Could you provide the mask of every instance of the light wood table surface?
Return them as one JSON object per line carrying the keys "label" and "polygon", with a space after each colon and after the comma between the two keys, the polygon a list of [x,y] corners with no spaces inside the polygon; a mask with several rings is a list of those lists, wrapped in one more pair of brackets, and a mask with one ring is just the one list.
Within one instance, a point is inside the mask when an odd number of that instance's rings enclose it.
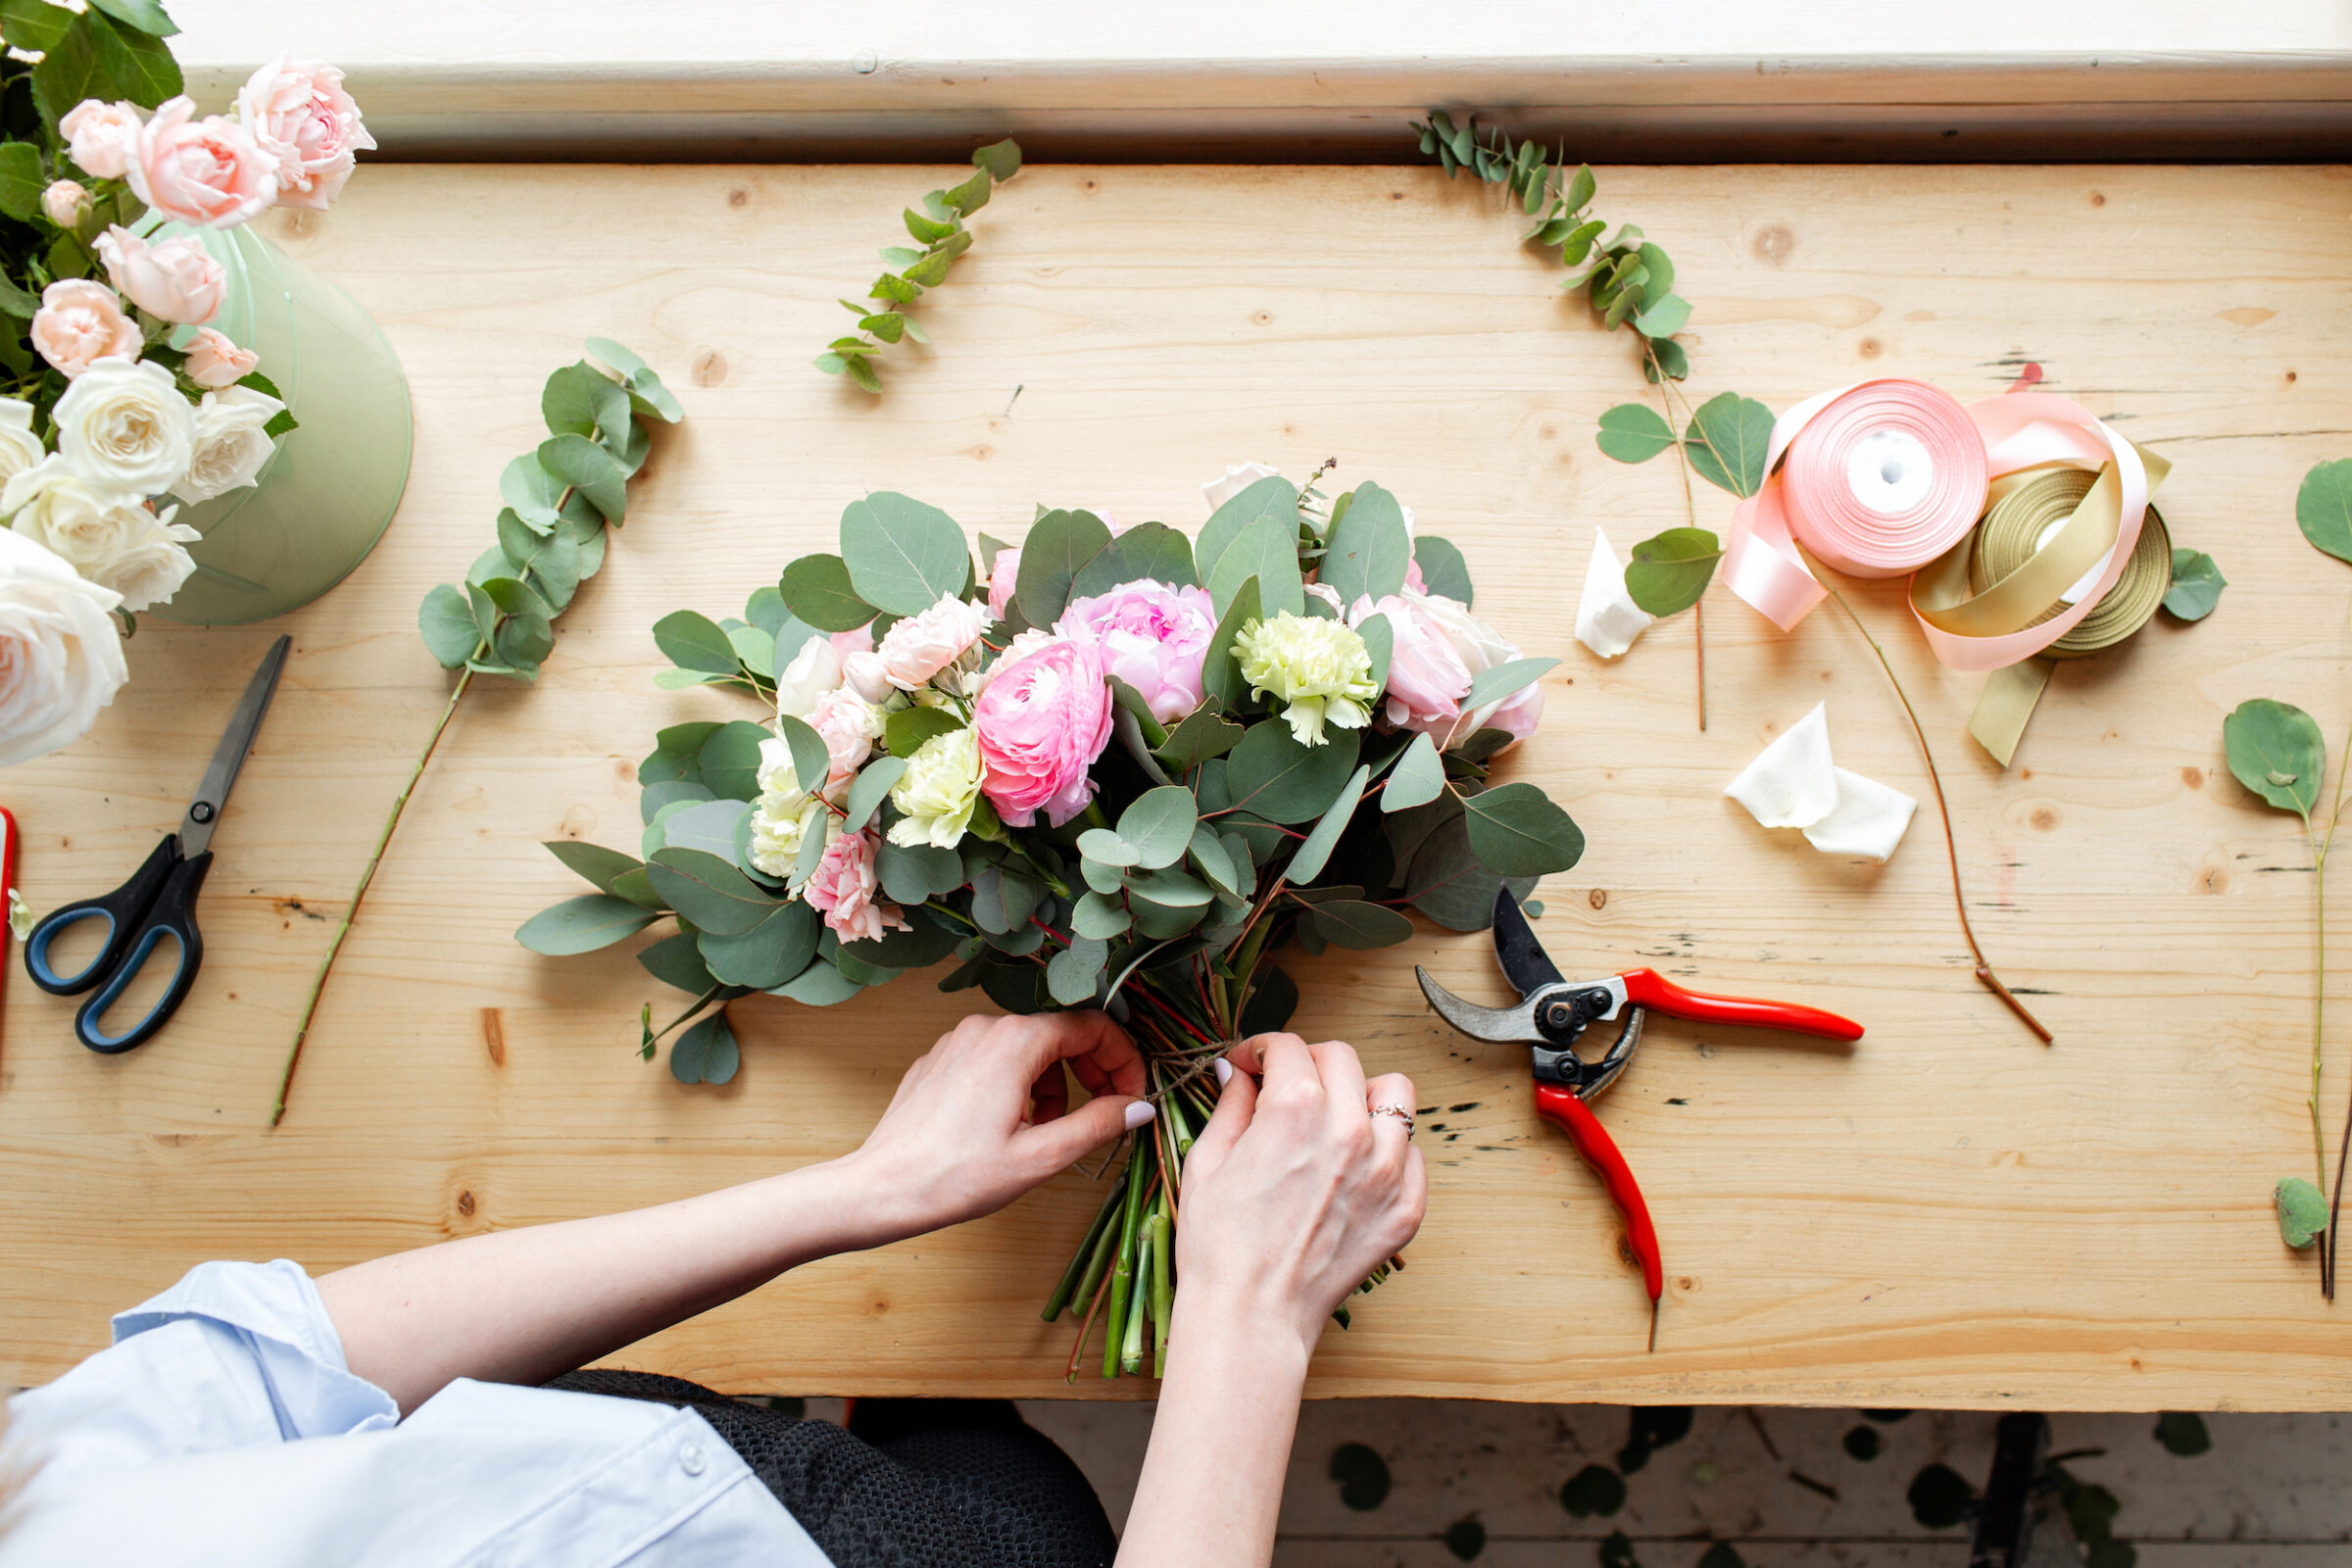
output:
{"label": "light wood table surface", "polygon": [[[680,605],[727,614],[794,555],[831,547],[841,508],[865,488],[899,488],[1006,536],[1044,500],[1198,526],[1200,481],[1245,457],[1387,483],[1469,556],[1482,612],[1556,669],[1544,731],[1511,764],[1568,806],[1590,835],[1584,863],[1547,883],[1541,934],[1572,972],[1649,964],[1689,983],[1826,1005],[1869,1024],[1851,1052],[1665,1022],[1600,1110],[1648,1190],[1670,1276],[1657,1352],[1607,1204],[1563,1137],[1533,1119],[1524,1052],[1461,1040],[1427,1012],[1411,964],[1477,998],[1502,992],[1486,939],[1424,928],[1402,949],[1299,961],[1300,1023],[1417,1080],[1434,1196],[1409,1266],[1324,1343],[1311,1391],[1559,1399],[2124,1407],[2352,1407],[2352,1341],[2268,1212],[2273,1179],[2309,1172],[2310,876],[2299,831],[2229,779],[2219,721],[2246,697],[2293,699],[2343,735],[2352,575],[2296,534],[2292,498],[2312,462],[2352,452],[2352,178],[2344,169],[1604,169],[1600,208],[1664,239],[1692,301],[1693,398],[1736,387],[1776,407],[1871,372],[1921,374],[1967,398],[1996,392],[2024,361],[2177,466],[2161,504],[2179,542],[2214,553],[2231,585],[2204,624],[2156,623],[2123,652],[2063,669],[2006,775],[1961,734],[1978,680],[1935,667],[1886,584],[1856,591],[1927,719],[1953,800],[1970,901],[1986,948],[2058,1034],[2040,1048],[1968,975],[1932,815],[1884,868],[1822,858],[1719,797],[1758,747],[1826,697],[1838,761],[1926,798],[1926,779],[1884,678],[1831,609],[1787,637],[1719,590],[1706,601],[1710,727],[1696,730],[1689,615],[1604,666],[1570,638],[1594,525],[1623,546],[1683,518],[1670,466],[1620,467],[1592,446],[1599,411],[1645,393],[1624,339],[1599,333],[1484,191],[1420,169],[1033,168],[978,217],[978,245],[923,311],[939,347],[892,353],[879,402],[808,366],[934,168],[380,168],[283,241],[377,315],[412,375],[417,437],[408,499],[381,547],[347,583],[280,625],[200,631],[148,620],[129,649],[134,681],[83,744],[0,778],[25,832],[22,884],[36,909],[116,884],[178,817],[234,695],[277,629],[296,639],[284,685],[215,841],[202,984],[163,1038],[118,1059],[74,1045],[69,1006],[10,975],[0,1064],[0,1379],[44,1381],[105,1342],[105,1320],[205,1258],[293,1256],[315,1272],[443,1238],[661,1201],[853,1148],[909,1059],[973,1002],[912,978],[828,1012],[758,996],[733,1006],[747,1059],[731,1086],[685,1090],[635,1054],[638,1004],[677,1004],[620,950],[557,961],[525,954],[511,931],[575,886],[540,839],[637,840],[635,765],[661,724],[750,710],[718,692],[657,693],[651,622]],[[606,567],[568,612],[540,685],[477,687],[419,789],[328,993],[281,1128],[265,1126],[293,1019],[347,894],[448,688],[415,634],[415,605],[490,542],[499,468],[539,439],[538,385],[595,333],[644,352],[689,411],[658,446]],[[1094,1199],[1074,1174],[983,1224],[810,1268],[616,1358],[735,1391],[1059,1396],[1068,1330],[1036,1315]],[[2326,1090],[2332,1124],[2352,1080],[2340,1023]],[[1700,521],[1722,527],[1729,499],[1701,489]],[[1149,1396],[1086,1376],[1078,1396]]]}

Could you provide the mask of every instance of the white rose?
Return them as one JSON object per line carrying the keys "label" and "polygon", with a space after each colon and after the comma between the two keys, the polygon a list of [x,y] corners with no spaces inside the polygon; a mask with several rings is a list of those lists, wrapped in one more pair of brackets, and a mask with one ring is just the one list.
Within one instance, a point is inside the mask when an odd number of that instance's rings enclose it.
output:
{"label": "white rose", "polygon": [[884,675],[892,686],[910,692],[919,691],[935,676],[952,665],[978,642],[990,621],[986,610],[953,595],[945,595],[924,611],[892,623],[874,650]]}
{"label": "white rose", "polygon": [[145,496],[165,491],[187,470],[195,449],[196,417],[170,371],[156,362],[112,357],[98,360],[70,386],[52,410],[61,455],[97,486]]}
{"label": "white rose", "polygon": [[1230,465],[1222,477],[1207,482],[1201,487],[1212,512],[1259,480],[1278,476],[1279,469],[1256,463]]}
{"label": "white rose", "polygon": [[777,714],[808,720],[819,699],[840,686],[842,678],[842,657],[822,632],[809,637],[776,677]]}
{"label": "white rose", "polygon": [[30,538],[74,565],[82,575],[95,578],[101,568],[120,556],[154,519],[139,497],[94,483],[62,456],[53,456],[12,476],[0,491],[0,512],[8,514],[12,530]]}
{"label": "white rose", "polygon": [[135,613],[172,599],[197,565],[183,546],[202,537],[194,528],[150,518],[148,522],[112,561],[91,574],[98,583],[122,595],[122,609]]}
{"label": "white rose", "polygon": [[31,539],[11,530],[0,530],[0,766],[13,764],[68,745],[87,732],[99,709],[108,705],[126,677],[126,667],[110,612],[120,603],[116,593],[82,579],[66,562]]}
{"label": "white rose", "polygon": [[205,393],[195,412],[193,452],[184,474],[170,488],[185,502],[200,502],[257,482],[260,471],[274,450],[275,440],[265,433],[265,427],[285,406],[278,400],[249,387],[232,386]]}
{"label": "white rose", "polygon": [[15,398],[0,398],[0,484],[38,465],[46,455],[41,438],[32,429],[34,410],[30,403]]}

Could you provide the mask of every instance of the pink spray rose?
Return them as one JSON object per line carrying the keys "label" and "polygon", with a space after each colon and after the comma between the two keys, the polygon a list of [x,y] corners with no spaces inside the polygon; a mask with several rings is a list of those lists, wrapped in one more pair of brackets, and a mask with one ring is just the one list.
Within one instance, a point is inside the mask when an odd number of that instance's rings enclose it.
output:
{"label": "pink spray rose", "polygon": [[197,325],[212,320],[226,298],[227,280],[223,267],[208,254],[196,236],[186,234],[157,242],[145,241],[121,225],[111,225],[97,239],[94,247],[114,284],[137,306],[170,322]]}
{"label": "pink spray rose", "polygon": [[892,623],[874,650],[888,683],[903,691],[914,692],[953,664],[979,640],[988,623],[988,614],[979,607],[948,594],[924,611]]}
{"label": "pink spray rose", "polygon": [[1107,673],[1127,682],[1143,695],[1154,718],[1169,724],[1195,710],[1202,701],[1201,674],[1203,660],[1218,621],[1209,593],[1198,587],[1174,588],[1149,578],[1118,585],[1106,593],[1072,602],[1054,628],[1060,635],[1094,644]]}
{"label": "pink spray rose", "polygon": [[1376,603],[1359,597],[1348,619],[1354,626],[1376,612],[1384,615],[1392,629],[1393,648],[1386,689],[1385,716],[1390,726],[1429,734],[1442,746],[1460,720],[1460,700],[1467,694],[1472,674],[1444,628],[1424,608],[1421,594],[1387,596]]}
{"label": "pink spray rose", "polygon": [[884,711],[845,686],[817,697],[807,719],[826,746],[829,760],[828,778],[822,792],[828,800],[840,801],[883,731]]}
{"label": "pink spray rose", "polygon": [[274,160],[278,205],[323,211],[338,194],[352,172],[357,150],[373,150],[377,145],[363,123],[359,108],[343,86],[344,73],[319,62],[288,62],[282,58],[256,71],[239,92],[236,103],[237,120],[266,155]]}
{"label": "pink spray rose", "polygon": [[68,153],[73,162],[86,172],[101,178],[122,177],[132,156],[143,121],[138,107],[126,101],[107,102],[85,99],[60,119],[59,129],[68,144]]}
{"label": "pink spray rose", "polygon": [[1042,808],[1051,824],[1058,826],[1087,808],[1095,791],[1088,769],[1106,745],[1112,726],[1112,702],[1099,654],[1089,643],[1058,637],[1016,660],[1000,662],[974,707],[974,726],[984,771],[982,792],[1009,826],[1030,827]]}
{"label": "pink spray rose", "polygon": [[42,199],[43,212],[51,221],[64,228],[74,228],[90,211],[91,198],[87,189],[76,180],[62,178],[53,181],[44,188]]}
{"label": "pink spray rose", "polygon": [[168,219],[214,227],[230,227],[246,222],[270,207],[277,194],[276,164],[238,122],[217,116],[195,121],[193,101],[183,95],[165,102],[139,131],[132,158],[123,172],[135,196]]}
{"label": "pink spray rose", "polygon": [[845,660],[850,654],[872,651],[875,645],[870,622],[848,631],[829,633],[827,639],[838,654]]}
{"label": "pink spray rose", "polygon": [[[1522,657],[1519,648],[1472,613],[1468,606],[1446,596],[1418,593],[1408,588],[1402,596],[1415,605],[1445,634],[1464,665],[1473,675]],[[1534,683],[1520,691],[1464,713],[1449,738],[1455,743],[1466,740],[1483,727],[1506,729],[1513,737],[1512,746],[1534,732],[1544,705],[1540,683]],[[1438,736],[1441,745],[1446,745],[1449,737]]]}
{"label": "pink spray rose", "polygon": [[880,838],[870,827],[858,833],[841,835],[828,846],[803,891],[808,904],[822,912],[824,923],[844,941],[878,941],[887,929],[909,929],[898,906],[876,902],[878,874],[875,866]]}
{"label": "pink spray rose", "polygon": [[112,357],[136,358],[143,340],[138,326],[127,318],[113,290],[90,279],[67,279],[50,283],[43,292],[42,303],[28,328],[32,345],[49,363],[72,379],[84,373],[100,359]]}
{"label": "pink spray rose", "polygon": [[1015,593],[1020,557],[1020,546],[1005,546],[999,551],[993,562],[987,587],[987,603],[991,616],[1000,621],[1004,619]]}

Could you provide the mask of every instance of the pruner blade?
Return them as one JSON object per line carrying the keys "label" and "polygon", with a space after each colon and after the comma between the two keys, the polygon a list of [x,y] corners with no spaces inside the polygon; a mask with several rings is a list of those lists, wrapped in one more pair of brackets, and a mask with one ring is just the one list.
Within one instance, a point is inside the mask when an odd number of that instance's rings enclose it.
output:
{"label": "pruner blade", "polygon": [[1481,1005],[1459,998],[1435,980],[1425,968],[1416,964],[1415,973],[1421,988],[1432,1008],[1456,1030],[1468,1037],[1491,1043],[1528,1046],[1541,1043],[1544,1038],[1536,1023],[1533,998],[1524,997],[1511,1007],[1497,1008]]}

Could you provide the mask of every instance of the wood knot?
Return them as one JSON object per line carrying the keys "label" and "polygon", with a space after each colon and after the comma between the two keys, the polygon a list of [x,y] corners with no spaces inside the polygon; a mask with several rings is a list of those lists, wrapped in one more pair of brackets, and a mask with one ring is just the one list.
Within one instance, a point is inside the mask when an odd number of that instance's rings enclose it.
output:
{"label": "wood knot", "polygon": [[2103,193],[2094,190],[2088,193],[2088,204],[2094,208],[2100,208],[2106,205],[2106,198]]}
{"label": "wood knot", "polygon": [[1857,352],[1860,358],[1867,361],[1879,358],[1884,352],[1882,343],[1876,337],[1862,339],[1857,346]]}
{"label": "wood knot", "polygon": [[457,1210],[462,1217],[470,1219],[476,1212],[476,1200],[470,1190],[461,1190],[456,1200]]}
{"label": "wood knot", "polygon": [[1757,259],[1775,267],[1784,266],[1793,250],[1795,237],[1792,229],[1784,224],[1770,224],[1757,231],[1750,243],[1751,252]]}
{"label": "wood knot", "polygon": [[1271,323],[1272,317],[1270,312],[1261,309],[1251,314],[1250,320],[1253,324],[1263,326]]}
{"label": "wood knot", "polygon": [[729,367],[723,355],[713,349],[705,348],[696,352],[690,364],[690,374],[697,386],[713,387],[725,380]]}
{"label": "wood knot", "polygon": [[2030,814],[2029,821],[2034,828],[2045,832],[2055,830],[2060,824],[2061,819],[2058,812],[2049,807],[2035,808]]}
{"label": "wood knot", "polygon": [[2184,785],[2191,790],[2201,789],[2205,782],[2205,775],[2202,769],[2192,765],[2180,768],[2180,776]]}
{"label": "wood knot", "polygon": [[493,1065],[503,1067],[508,1057],[500,1009],[493,1007],[480,1008],[480,1023],[487,1054]]}
{"label": "wood knot", "polygon": [[1594,888],[1588,894],[1588,902],[1591,908],[1597,911],[1605,907],[1607,901],[1607,895],[1604,889]]}

